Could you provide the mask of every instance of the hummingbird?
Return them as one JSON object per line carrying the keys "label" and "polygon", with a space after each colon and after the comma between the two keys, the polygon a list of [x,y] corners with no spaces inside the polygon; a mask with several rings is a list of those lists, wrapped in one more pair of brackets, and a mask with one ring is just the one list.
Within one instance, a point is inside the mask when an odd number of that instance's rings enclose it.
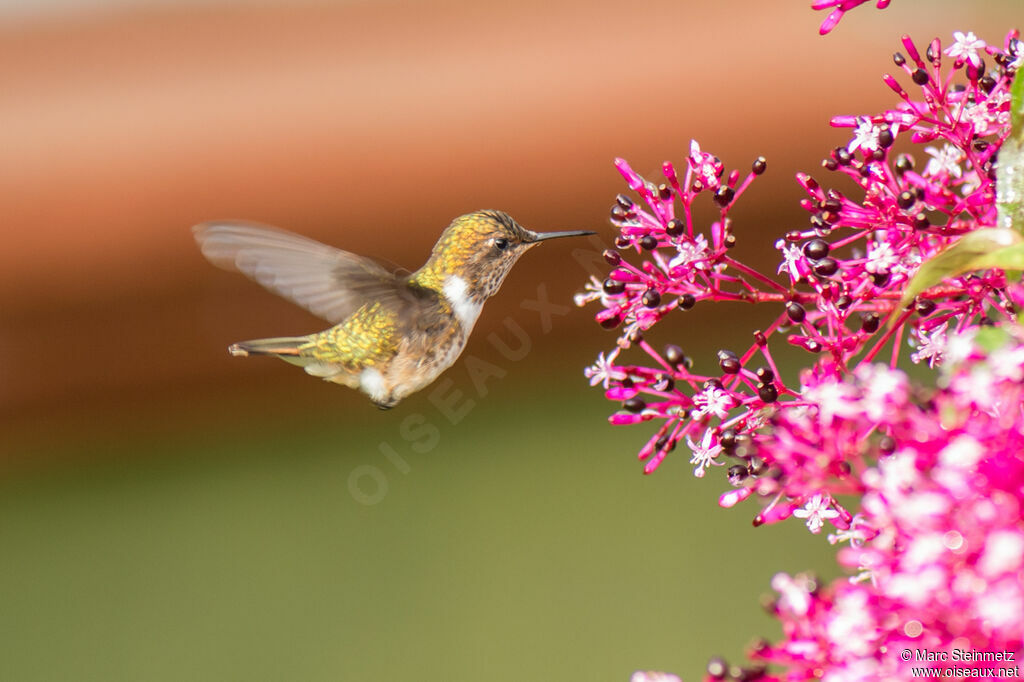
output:
{"label": "hummingbird", "polygon": [[257,339],[232,344],[228,350],[234,356],[271,355],[303,368],[308,374],[362,391],[381,409],[389,409],[409,395],[430,384],[459,357],[487,299],[495,294],[514,264],[528,250],[548,239],[595,234],[590,231],[533,232],[521,226],[504,211],[483,210],[456,217],[442,233],[426,263],[414,272],[388,269],[375,261],[274,227],[236,221],[210,222],[195,226],[192,231],[204,257],[223,269],[239,271],[270,290],[334,324],[329,329],[304,336]]}

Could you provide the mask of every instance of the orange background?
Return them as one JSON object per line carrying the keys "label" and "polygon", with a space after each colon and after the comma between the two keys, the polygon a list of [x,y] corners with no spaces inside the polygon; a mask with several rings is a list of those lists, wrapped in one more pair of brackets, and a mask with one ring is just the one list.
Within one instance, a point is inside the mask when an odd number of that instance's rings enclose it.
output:
{"label": "orange background", "polygon": [[[322,323],[202,261],[190,237],[190,225],[221,216],[276,224],[351,250],[416,268],[451,217],[480,207],[502,208],[533,229],[592,228],[611,240],[606,210],[623,186],[610,162],[623,155],[641,172],[653,176],[664,158],[683,163],[690,138],[743,170],[758,153],[768,157],[770,167],[737,212],[740,240],[769,263],[774,236],[804,223],[793,173],[816,169],[825,151],[848,137],[826,125],[831,114],[873,112],[894,100],[879,75],[894,68],[888,57],[899,46],[897,25],[912,28],[920,41],[959,25],[1000,41],[1012,3],[975,3],[897,1],[883,18],[869,5],[850,13],[831,36],[820,38],[815,29],[824,16],[795,3],[737,0],[721,5],[655,0],[632,12],[615,2],[534,1],[500,4],[452,1],[424,3],[260,3],[70,6],[50,12],[21,8],[0,29],[0,197],[6,246],[0,251],[0,427],[35,442],[65,432],[70,420],[136,419],[253,390],[303,389],[285,368],[230,360],[223,348],[236,339],[314,331]],[[542,273],[554,297],[566,302],[585,278],[579,268],[567,268],[565,243],[532,252],[505,287],[524,292]],[[520,296],[507,293],[493,301],[480,322],[480,332],[498,325]],[[560,333],[594,336],[589,313],[577,311]]]}

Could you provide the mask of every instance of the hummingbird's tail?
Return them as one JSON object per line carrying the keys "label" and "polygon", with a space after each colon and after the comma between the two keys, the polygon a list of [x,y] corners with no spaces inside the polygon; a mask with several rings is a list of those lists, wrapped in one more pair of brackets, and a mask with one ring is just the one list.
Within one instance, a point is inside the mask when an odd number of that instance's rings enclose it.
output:
{"label": "hummingbird's tail", "polygon": [[[304,369],[308,374],[348,385],[352,383],[346,379],[350,375],[339,364],[317,358],[311,347],[315,335],[302,337],[282,337],[251,340],[232,344],[228,349],[231,355],[238,357],[259,356],[273,356]],[[337,377],[344,375],[341,380]],[[358,373],[352,376],[358,377]]]}
{"label": "hummingbird's tail", "polygon": [[247,357],[251,355],[272,355],[294,364],[302,365],[307,364],[301,358],[300,346],[308,342],[308,337],[278,337],[245,341],[233,344],[228,349],[230,354],[237,357]]}

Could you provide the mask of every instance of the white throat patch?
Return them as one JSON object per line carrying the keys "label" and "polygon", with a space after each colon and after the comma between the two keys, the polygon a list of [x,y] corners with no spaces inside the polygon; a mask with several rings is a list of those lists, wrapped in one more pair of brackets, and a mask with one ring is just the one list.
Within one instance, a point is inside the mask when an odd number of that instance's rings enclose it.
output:
{"label": "white throat patch", "polygon": [[473,327],[481,311],[482,303],[474,301],[468,294],[468,286],[465,280],[457,275],[449,275],[445,280],[443,286],[443,292],[460,322],[467,331]]}

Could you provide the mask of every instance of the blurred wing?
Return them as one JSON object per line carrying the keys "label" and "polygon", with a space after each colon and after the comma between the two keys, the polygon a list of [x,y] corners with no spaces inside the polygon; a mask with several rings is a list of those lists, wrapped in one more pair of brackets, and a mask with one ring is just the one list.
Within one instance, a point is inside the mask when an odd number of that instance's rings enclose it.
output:
{"label": "blurred wing", "polygon": [[195,238],[204,256],[214,264],[222,268],[241,272],[271,291],[336,324],[343,320],[368,300],[384,300],[402,296],[400,272],[392,272],[371,260],[277,228],[244,222],[226,221],[200,224],[193,228]]}

